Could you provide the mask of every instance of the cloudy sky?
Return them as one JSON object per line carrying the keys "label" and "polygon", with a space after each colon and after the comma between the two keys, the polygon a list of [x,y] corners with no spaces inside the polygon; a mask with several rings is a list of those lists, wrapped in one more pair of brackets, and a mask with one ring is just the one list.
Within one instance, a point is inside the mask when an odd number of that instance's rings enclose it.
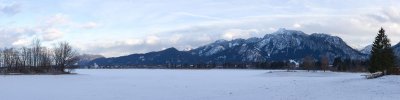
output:
{"label": "cloudy sky", "polygon": [[371,43],[379,28],[381,27],[385,28],[394,45],[400,41],[400,0],[0,0],[0,47],[17,47],[29,45],[32,39],[38,38],[42,40],[46,46],[50,47],[55,43],[59,41],[68,41],[82,53],[97,54],[101,54],[108,57],[119,56],[134,53],[143,53],[151,51],[156,51],[171,47],[175,47],[181,50],[192,48],[207,44],[219,39],[231,40],[237,38],[261,37],[275,31],[280,28],[299,30],[309,33],[326,33],[337,36],[342,37],[346,43],[355,48],[360,48]]}

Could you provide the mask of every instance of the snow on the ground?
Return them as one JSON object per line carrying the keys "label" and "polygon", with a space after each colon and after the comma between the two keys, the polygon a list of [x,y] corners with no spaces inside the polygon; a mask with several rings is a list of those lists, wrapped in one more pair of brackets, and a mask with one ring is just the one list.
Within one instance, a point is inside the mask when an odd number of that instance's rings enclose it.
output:
{"label": "snow on the ground", "polygon": [[367,80],[362,77],[362,73],[315,72],[309,72],[301,71],[293,72],[277,71],[259,70],[174,70],[152,69],[104,69],[102,70],[77,70],[78,75],[28,75],[0,76],[0,99],[3,100],[398,100],[400,97],[400,76],[385,76],[380,78]]}

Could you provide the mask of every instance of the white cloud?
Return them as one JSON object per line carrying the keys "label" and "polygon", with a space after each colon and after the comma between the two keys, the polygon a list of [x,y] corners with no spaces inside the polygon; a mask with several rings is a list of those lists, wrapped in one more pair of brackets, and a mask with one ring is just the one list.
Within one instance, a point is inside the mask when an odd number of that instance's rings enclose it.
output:
{"label": "white cloud", "polygon": [[175,34],[171,36],[170,39],[169,39],[172,44],[176,44],[177,43],[183,38],[185,37],[181,34]]}
{"label": "white cloud", "polygon": [[297,28],[301,28],[302,26],[300,24],[296,23],[292,25],[294,26],[292,27]]}
{"label": "white cloud", "polygon": [[92,29],[100,26],[101,25],[95,22],[90,22],[82,23],[76,22],[70,19],[70,17],[66,14],[61,13],[57,13],[48,17],[44,17],[44,19],[34,28],[36,29],[39,36],[45,41],[54,41],[60,39],[64,37],[66,32],[64,31],[68,30],[87,29]]}
{"label": "white cloud", "polygon": [[67,15],[65,14],[59,13],[54,15],[53,15],[45,19],[44,18],[44,22],[43,24],[48,26],[52,26],[63,25],[70,24],[71,22]]}
{"label": "white cloud", "polygon": [[45,41],[51,41],[61,38],[64,34],[64,33],[57,29],[53,28],[51,28],[43,30],[42,34],[40,35],[42,35],[42,39]]}
{"label": "white cloud", "polygon": [[30,45],[31,41],[27,39],[19,39],[15,41],[11,44],[14,46],[26,46]]}
{"label": "white cloud", "polygon": [[135,39],[115,40],[110,40],[101,39],[97,40],[93,40],[91,41],[83,40],[75,41],[71,41],[71,44],[75,47],[76,47],[83,53],[100,54],[109,57],[121,56],[133,53],[144,53],[149,51],[160,50],[160,48],[164,48],[159,44],[147,44],[144,40],[140,39]]}
{"label": "white cloud", "polygon": [[153,45],[158,44],[160,42],[160,38],[158,36],[152,35],[150,37],[149,35],[146,39],[146,44]]}
{"label": "white cloud", "polygon": [[[194,39],[190,39],[189,37],[189,40],[194,40],[198,42],[205,43],[213,42],[212,41],[213,39],[214,38],[207,34],[203,34],[199,36],[195,36],[197,37]],[[196,35],[194,34],[192,34],[192,36]],[[194,38],[194,37],[190,37],[193,38]],[[186,42],[189,43],[191,42]]]}
{"label": "white cloud", "polygon": [[[400,39],[400,19],[398,7],[399,1],[385,1],[373,0],[369,1],[359,0],[346,1],[314,0],[308,1],[252,0],[241,1],[239,0],[223,0],[219,1],[211,0],[177,1],[171,1],[153,0],[144,2],[140,1],[100,1],[94,0],[56,1],[40,3],[28,0],[22,2],[20,6],[13,6],[9,4],[0,4],[0,10],[6,6],[10,8],[16,8],[16,10],[1,10],[0,14],[4,14],[4,11],[9,11],[18,13],[15,19],[6,19],[6,22],[1,22],[5,19],[0,19],[1,46],[9,46],[15,44],[24,44],[22,40],[34,37],[39,37],[46,38],[47,42],[53,42],[59,40],[71,41],[85,52],[103,54],[107,56],[116,56],[133,53],[140,53],[161,50],[162,48],[175,47],[181,50],[188,48],[195,48],[215,41],[219,39],[225,39],[229,40],[237,38],[261,37],[280,28],[296,29],[309,33],[319,32],[328,33],[342,37],[349,45],[360,45],[369,44],[373,39],[377,31],[381,26],[387,29],[387,31],[394,44]],[[9,21],[15,21],[13,25],[5,24]],[[20,12],[22,7],[24,12]],[[29,33],[34,35],[25,35]],[[9,26],[4,28],[2,26]]]}
{"label": "white cloud", "polygon": [[20,12],[21,8],[21,5],[16,3],[8,4],[1,4],[1,1],[0,3],[0,15],[3,14],[10,15],[14,15]]}
{"label": "white cloud", "polygon": [[0,43],[0,47],[20,46],[27,45],[23,43],[27,43],[25,39],[26,39],[35,35],[36,34],[35,31],[28,28],[1,28],[0,26],[0,37],[1,41]]}
{"label": "white cloud", "polygon": [[224,39],[229,40],[240,38],[244,38],[244,39],[252,37],[257,36],[258,33],[259,35],[259,31],[256,29],[249,29],[245,30],[241,29],[228,29],[230,30],[226,30],[224,33],[223,32],[221,37]]}
{"label": "white cloud", "polygon": [[382,11],[384,15],[387,19],[388,22],[396,23],[400,23],[400,10],[398,8],[394,7],[389,7]]}
{"label": "white cloud", "polygon": [[222,20],[223,18],[214,17],[203,15],[196,14],[185,12],[175,12],[177,13],[173,13],[177,15],[188,16],[196,18],[210,19],[215,20]]}
{"label": "white cloud", "polygon": [[100,26],[98,23],[94,22],[88,22],[86,23],[85,23],[81,25],[79,25],[80,28],[87,29],[92,29],[96,28]]}
{"label": "white cloud", "polygon": [[136,45],[140,45],[144,43],[144,41],[140,39],[127,39],[127,41],[126,39],[124,43],[131,46]]}
{"label": "white cloud", "polygon": [[222,35],[222,36],[224,39],[231,40],[233,39],[235,33],[227,32]]}

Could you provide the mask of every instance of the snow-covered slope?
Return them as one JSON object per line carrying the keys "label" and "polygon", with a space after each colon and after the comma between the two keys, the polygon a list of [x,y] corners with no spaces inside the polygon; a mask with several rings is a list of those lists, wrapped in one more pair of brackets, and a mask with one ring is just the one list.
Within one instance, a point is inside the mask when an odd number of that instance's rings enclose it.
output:
{"label": "snow-covered slope", "polygon": [[371,44],[369,45],[368,45],[359,51],[362,53],[365,54],[370,54],[372,49],[372,44]]}
{"label": "snow-covered slope", "polygon": [[400,42],[395,45],[393,46],[392,47],[395,54],[398,58],[397,60],[400,61]]}
{"label": "snow-covered slope", "polygon": [[171,70],[127,69],[117,69],[113,70],[110,69],[106,70],[77,70],[78,75],[27,75],[5,76],[0,76],[0,90],[1,100],[398,100],[400,97],[400,76],[385,76],[380,78],[367,80],[362,77],[362,73],[319,72],[305,72],[301,71],[293,72],[278,71],[258,70]]}

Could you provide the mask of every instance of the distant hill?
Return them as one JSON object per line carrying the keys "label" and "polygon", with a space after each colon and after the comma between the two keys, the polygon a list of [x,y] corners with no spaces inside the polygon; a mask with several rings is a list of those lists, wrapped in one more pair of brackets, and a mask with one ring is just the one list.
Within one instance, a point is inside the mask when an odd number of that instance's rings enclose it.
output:
{"label": "distant hill", "polygon": [[100,55],[85,54],[81,54],[83,55],[76,56],[80,59],[79,60],[77,63],[78,65],[83,66],[89,65],[91,61],[92,61],[99,58],[106,58],[104,56]]}
{"label": "distant hill", "polygon": [[364,54],[368,54],[368,56],[371,52],[372,48],[372,44],[368,45],[359,51]]}

